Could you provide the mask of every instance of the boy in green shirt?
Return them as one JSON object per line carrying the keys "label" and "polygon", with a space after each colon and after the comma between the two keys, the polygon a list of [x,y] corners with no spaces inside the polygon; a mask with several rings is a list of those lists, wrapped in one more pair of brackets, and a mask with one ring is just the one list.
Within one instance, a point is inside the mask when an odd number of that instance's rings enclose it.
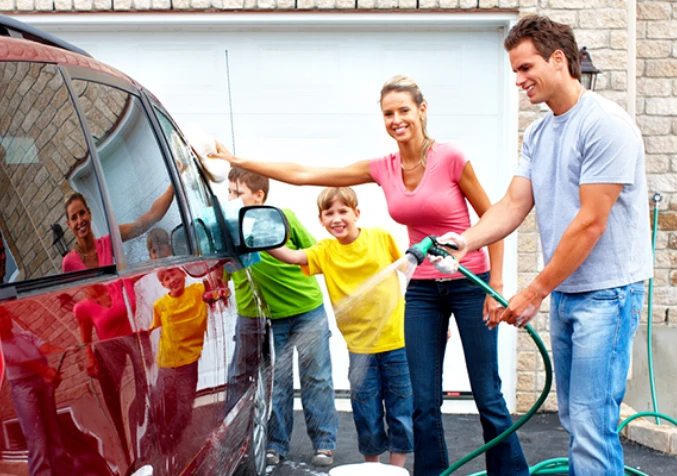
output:
{"label": "boy in green shirt", "polygon": [[[238,327],[256,324],[259,313],[248,281],[250,272],[255,283],[266,301],[272,325],[276,358],[272,402],[273,407],[268,429],[267,465],[276,465],[288,454],[293,426],[293,349],[297,348],[302,403],[308,433],[314,448],[313,464],[320,466],[332,465],[338,421],[335,405],[329,342],[330,333],[321,290],[315,277],[306,277],[298,266],[282,263],[265,252],[261,252],[261,261],[247,269],[236,272],[231,277],[234,283],[238,314]],[[245,206],[265,204],[269,188],[269,178],[233,167],[229,174],[229,200],[240,198]],[[284,212],[290,225],[290,237],[286,246],[292,249],[302,249],[315,245],[315,240],[290,210],[285,208]]]}

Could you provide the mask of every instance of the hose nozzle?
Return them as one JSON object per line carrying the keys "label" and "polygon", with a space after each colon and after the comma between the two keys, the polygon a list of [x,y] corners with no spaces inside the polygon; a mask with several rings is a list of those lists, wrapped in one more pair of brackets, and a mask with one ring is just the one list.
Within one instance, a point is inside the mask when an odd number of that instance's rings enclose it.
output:
{"label": "hose nozzle", "polygon": [[416,244],[411,246],[405,253],[413,256],[416,260],[418,265],[422,264],[426,257],[430,248],[434,247],[435,243],[430,236],[425,238],[420,242]]}
{"label": "hose nozzle", "polygon": [[[438,241],[436,236],[430,235],[417,244],[411,246],[406,252],[407,253],[415,257],[418,265],[422,264],[428,254],[436,256],[440,256],[444,257],[449,256],[449,253],[443,249]],[[447,244],[448,247],[456,248],[456,246],[452,244]]]}

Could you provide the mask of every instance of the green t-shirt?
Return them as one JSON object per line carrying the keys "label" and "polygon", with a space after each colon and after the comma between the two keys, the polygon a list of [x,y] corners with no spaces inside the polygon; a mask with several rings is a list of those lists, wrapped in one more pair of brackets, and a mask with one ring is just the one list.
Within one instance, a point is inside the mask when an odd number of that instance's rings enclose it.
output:
{"label": "green t-shirt", "polygon": [[[256,286],[267,304],[269,315],[272,319],[289,317],[313,310],[323,304],[323,295],[315,277],[305,276],[298,265],[290,265],[277,260],[265,252],[261,252],[261,261],[247,269],[240,270],[232,274],[238,313],[247,317],[256,317],[260,315],[251,286]],[[290,237],[285,246],[295,250],[312,247],[316,242],[312,235],[308,232],[291,210],[283,209],[290,226]],[[250,270],[254,283],[250,283],[246,274]]]}

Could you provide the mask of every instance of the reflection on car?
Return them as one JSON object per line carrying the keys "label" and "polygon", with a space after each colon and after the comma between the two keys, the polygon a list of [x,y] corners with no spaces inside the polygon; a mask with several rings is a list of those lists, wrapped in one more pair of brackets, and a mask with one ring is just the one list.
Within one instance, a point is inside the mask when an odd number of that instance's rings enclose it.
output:
{"label": "reflection on car", "polygon": [[[229,228],[224,211],[179,128],[155,97],[140,85],[76,47],[8,17],[0,18],[0,255],[0,474],[140,475],[264,473],[267,419],[272,377],[271,330],[263,312],[244,323],[237,320],[235,297],[223,280],[224,273],[241,269],[258,251],[284,245],[288,228],[280,211],[271,207],[241,211],[235,231]],[[245,214],[249,228],[242,239]]]}

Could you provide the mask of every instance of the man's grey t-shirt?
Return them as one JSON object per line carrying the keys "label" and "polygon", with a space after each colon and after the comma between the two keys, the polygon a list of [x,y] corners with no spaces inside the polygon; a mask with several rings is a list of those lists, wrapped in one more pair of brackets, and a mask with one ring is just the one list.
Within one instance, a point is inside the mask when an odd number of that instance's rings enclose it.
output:
{"label": "man's grey t-shirt", "polygon": [[529,179],[531,183],[545,263],[550,261],[563,234],[580,209],[579,186],[586,184],[624,184],[623,190],[611,210],[605,231],[584,263],[555,289],[560,292],[575,293],[622,286],[650,278],[653,270],[643,144],[641,134],[628,115],[620,106],[592,92],[586,92],[572,109],[556,117],[552,112],[528,126],[523,139],[522,156],[515,175]]}

